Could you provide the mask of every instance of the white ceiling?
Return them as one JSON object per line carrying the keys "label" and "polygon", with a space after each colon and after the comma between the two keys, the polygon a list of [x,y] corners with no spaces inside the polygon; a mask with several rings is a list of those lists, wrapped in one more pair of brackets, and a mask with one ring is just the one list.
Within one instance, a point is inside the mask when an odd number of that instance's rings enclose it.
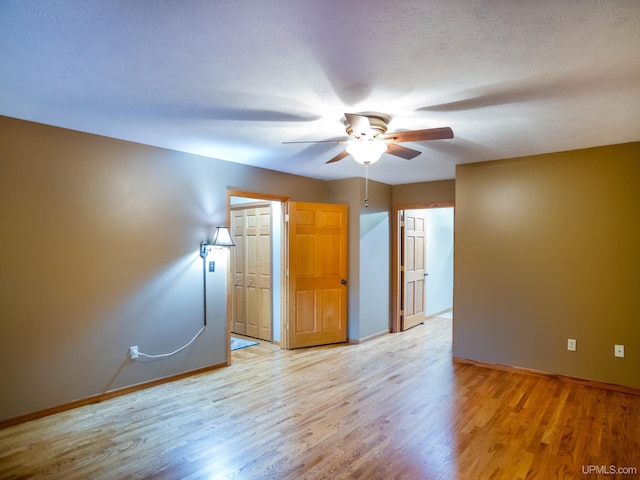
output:
{"label": "white ceiling", "polygon": [[338,163],[324,164],[345,147],[332,143],[283,145],[284,141],[344,139],[343,112],[377,111],[392,116],[389,132],[451,126],[455,139],[402,144],[424,152],[410,162],[387,154],[370,169],[370,178],[392,184],[454,178],[456,164],[628,142],[640,140],[640,0],[101,0],[2,0],[0,7],[0,114],[7,116],[323,179],[364,176],[364,168],[349,157]]}

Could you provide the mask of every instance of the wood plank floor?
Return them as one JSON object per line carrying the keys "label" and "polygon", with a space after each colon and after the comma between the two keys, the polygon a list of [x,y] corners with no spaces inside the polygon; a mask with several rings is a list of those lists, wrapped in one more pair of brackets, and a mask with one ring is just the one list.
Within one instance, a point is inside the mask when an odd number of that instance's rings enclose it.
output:
{"label": "wood plank floor", "polygon": [[[547,377],[494,370],[451,362],[451,320],[436,318],[407,332],[383,336],[367,343],[285,351],[267,343],[233,352],[233,366],[0,430],[0,479],[368,479],[516,479],[637,478],[640,467],[640,397]],[[611,475],[610,467],[627,468],[625,475]]]}

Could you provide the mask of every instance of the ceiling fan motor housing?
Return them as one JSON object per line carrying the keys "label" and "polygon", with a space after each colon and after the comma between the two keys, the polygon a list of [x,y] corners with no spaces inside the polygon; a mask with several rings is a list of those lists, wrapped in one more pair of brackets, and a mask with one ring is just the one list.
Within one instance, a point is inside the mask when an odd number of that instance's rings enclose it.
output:
{"label": "ceiling fan motor housing", "polygon": [[350,122],[348,116],[345,121],[346,133],[350,136],[359,139],[363,137],[372,139],[377,137],[386,133],[390,117],[377,113],[364,113],[362,114],[358,114],[358,116],[366,117],[369,121],[369,131],[357,131]]}

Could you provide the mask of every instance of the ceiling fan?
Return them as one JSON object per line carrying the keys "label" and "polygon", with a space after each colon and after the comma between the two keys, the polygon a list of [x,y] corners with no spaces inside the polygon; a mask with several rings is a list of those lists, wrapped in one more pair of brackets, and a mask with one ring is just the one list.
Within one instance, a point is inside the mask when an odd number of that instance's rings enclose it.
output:
{"label": "ceiling fan", "polygon": [[378,161],[383,152],[408,160],[412,159],[421,154],[421,152],[397,144],[404,142],[415,142],[453,138],[453,130],[448,127],[435,128],[402,132],[387,133],[387,127],[391,117],[377,113],[369,113],[355,114],[345,113],[346,133],[352,138],[344,140],[282,142],[286,144],[295,143],[334,143],[347,145],[345,150],[325,163],[336,163],[351,154],[358,163],[369,165]]}

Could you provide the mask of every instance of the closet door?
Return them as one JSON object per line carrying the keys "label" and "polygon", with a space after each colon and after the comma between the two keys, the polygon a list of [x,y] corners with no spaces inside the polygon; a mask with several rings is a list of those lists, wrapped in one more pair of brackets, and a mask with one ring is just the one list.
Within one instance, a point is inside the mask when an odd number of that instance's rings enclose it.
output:
{"label": "closet door", "polygon": [[258,286],[258,338],[271,341],[272,337],[272,292],[271,287],[272,283],[271,272],[272,249],[271,228],[271,211],[269,206],[258,208],[257,215],[257,242],[258,246],[257,265],[256,271]]}
{"label": "closet door", "polygon": [[247,206],[233,207],[231,216],[236,250],[243,251],[234,255],[232,268],[234,285],[232,303],[233,307],[232,318],[232,332],[271,341],[271,314],[272,310],[271,285],[271,239],[270,208],[267,204],[263,206]]}
{"label": "closet door", "polygon": [[246,335],[258,338],[259,330],[259,295],[258,274],[258,260],[260,255],[259,248],[257,230],[257,209],[254,208],[244,209],[245,219],[245,263],[244,267],[245,279],[246,301],[245,307],[246,311]]}
{"label": "closet door", "polygon": [[246,301],[245,278],[244,270],[245,260],[245,238],[244,231],[245,227],[244,210],[231,210],[231,229],[236,246],[231,249],[231,268],[233,281],[232,298],[231,306],[232,308],[232,322],[231,331],[236,334],[246,335],[246,311],[245,307]]}

